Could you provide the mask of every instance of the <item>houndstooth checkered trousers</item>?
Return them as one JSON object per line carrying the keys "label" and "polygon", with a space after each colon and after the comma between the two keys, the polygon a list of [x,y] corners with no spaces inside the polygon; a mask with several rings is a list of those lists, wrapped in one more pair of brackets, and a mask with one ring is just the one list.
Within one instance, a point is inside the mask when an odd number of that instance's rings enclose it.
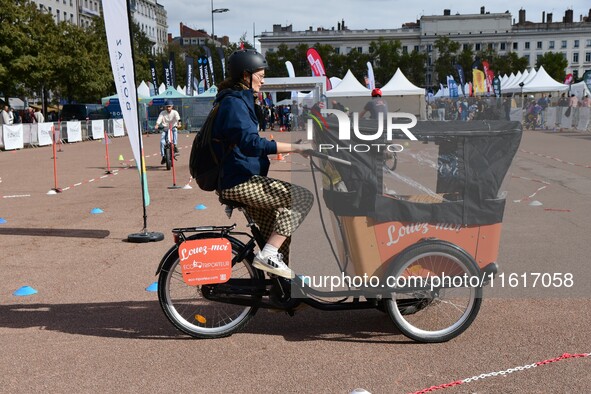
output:
{"label": "houndstooth checkered trousers", "polygon": [[291,236],[303,221],[313,205],[314,198],[311,192],[303,187],[279,180],[258,175],[254,175],[247,181],[228,189],[222,190],[222,195],[224,199],[235,201],[246,205],[246,211],[255,221],[259,227],[264,238],[268,239],[273,231],[288,238],[278,251],[283,254],[286,264],[289,259],[289,247]]}

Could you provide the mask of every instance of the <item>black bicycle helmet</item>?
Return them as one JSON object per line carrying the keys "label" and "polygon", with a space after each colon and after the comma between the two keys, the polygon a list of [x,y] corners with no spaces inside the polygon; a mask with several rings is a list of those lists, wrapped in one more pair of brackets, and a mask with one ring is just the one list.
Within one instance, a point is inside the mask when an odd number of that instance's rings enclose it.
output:
{"label": "black bicycle helmet", "polygon": [[241,80],[244,71],[252,74],[258,70],[268,68],[267,62],[263,55],[253,49],[244,49],[242,50],[238,50],[233,52],[228,61],[229,72],[232,80]]}

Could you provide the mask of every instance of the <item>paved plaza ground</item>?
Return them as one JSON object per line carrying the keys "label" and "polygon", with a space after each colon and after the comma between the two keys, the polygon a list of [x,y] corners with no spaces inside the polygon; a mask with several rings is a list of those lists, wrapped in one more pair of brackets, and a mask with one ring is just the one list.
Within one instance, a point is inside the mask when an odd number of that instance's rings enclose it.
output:
{"label": "paved plaza ground", "polygon": [[[388,316],[376,310],[329,312],[307,309],[292,316],[260,310],[244,331],[220,340],[195,340],[181,334],[167,321],[158,304],[156,293],[145,291],[153,283],[160,258],[173,243],[170,230],[175,227],[229,223],[214,194],[200,191],[190,179],[187,163],[193,135],[180,134],[181,155],[176,167],[176,185],[192,185],[193,189],[168,189],[173,183],[172,174],[160,165],[157,135],[144,136],[149,189],[148,230],[165,233],[165,241],[138,245],[126,242],[127,235],[141,230],[143,221],[139,179],[127,137],[114,139],[109,146],[113,174],[105,176],[105,145],[99,140],[64,145],[57,156],[58,184],[63,193],[46,195],[54,187],[52,147],[0,152],[0,216],[6,222],[0,225],[0,391],[4,393],[38,392],[49,393],[348,393],[359,386],[375,394],[412,392],[474,376],[532,364],[564,355],[590,353],[591,289],[591,133],[526,131],[510,174],[499,261],[503,273],[573,273],[572,288],[533,288],[525,286],[496,292],[484,300],[479,316],[467,331],[454,340],[441,344],[417,344],[398,333]],[[545,393],[588,392],[590,384],[591,357],[571,358],[440,390],[449,393]],[[293,170],[306,175],[305,160],[290,154],[283,162],[273,161],[270,176],[289,180]],[[29,285],[39,292],[31,296],[15,297],[13,291]],[[281,141],[302,137],[303,133],[273,133]],[[319,222],[314,210],[305,223]],[[94,208],[101,208],[102,214],[90,214]],[[201,203],[208,209],[194,209]]]}

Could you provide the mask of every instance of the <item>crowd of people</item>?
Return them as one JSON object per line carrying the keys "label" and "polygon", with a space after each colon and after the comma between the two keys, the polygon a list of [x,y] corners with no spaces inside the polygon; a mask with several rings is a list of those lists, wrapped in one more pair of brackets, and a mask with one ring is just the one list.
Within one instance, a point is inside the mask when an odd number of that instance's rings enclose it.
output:
{"label": "crowd of people", "polygon": [[473,120],[510,120],[511,109],[522,108],[524,126],[528,128],[548,128],[547,121],[547,108],[552,107],[569,108],[571,109],[556,111],[556,124],[561,125],[563,115],[572,116],[573,124],[575,128],[579,121],[580,108],[591,108],[591,98],[587,95],[580,99],[574,94],[562,93],[559,97],[553,98],[551,94],[543,94],[537,98],[533,95],[526,95],[522,97],[475,97],[437,98],[427,103],[427,119],[439,121],[452,120],[468,121]]}
{"label": "crowd of people", "polygon": [[[7,105],[5,105],[0,113],[0,125],[9,125],[23,123],[41,123],[45,122],[45,118],[40,108],[35,109],[31,107],[26,108],[18,111],[11,107]],[[56,120],[48,116],[48,121]]]}
{"label": "crowd of people", "polygon": [[[576,131],[580,118],[580,108],[591,108],[591,98],[586,93],[581,100],[575,94],[571,94],[569,98],[567,93],[562,93],[557,100],[554,101],[551,94],[544,94],[538,99],[531,95],[524,99],[524,126],[529,129],[544,128],[553,128],[561,125],[563,116],[571,117],[573,127]],[[548,107],[557,107],[561,109],[556,112],[555,125],[548,125],[546,111]]]}
{"label": "crowd of people", "polygon": [[274,130],[276,126],[287,131],[298,130],[302,129],[306,115],[309,111],[309,108],[305,105],[299,104],[294,100],[291,105],[282,105],[276,106],[273,104],[269,105],[265,104],[261,105],[260,100],[256,99],[256,109],[259,126],[259,131]]}

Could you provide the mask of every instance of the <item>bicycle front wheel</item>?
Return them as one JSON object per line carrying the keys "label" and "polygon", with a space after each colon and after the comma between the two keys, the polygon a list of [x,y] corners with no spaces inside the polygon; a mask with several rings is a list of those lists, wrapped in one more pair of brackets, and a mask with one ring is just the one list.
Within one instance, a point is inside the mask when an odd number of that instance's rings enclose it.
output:
{"label": "bicycle front wheel", "polygon": [[397,328],[406,336],[420,342],[442,342],[447,341],[459,335],[469,327],[478,313],[482,300],[482,289],[478,283],[471,283],[470,278],[478,278],[479,269],[471,257],[460,249],[449,244],[424,242],[424,244],[404,252],[399,259],[400,263],[393,269],[391,275],[401,287],[400,291],[394,293],[385,303],[389,314]]}
{"label": "bicycle front wheel", "polygon": [[[167,318],[179,330],[191,336],[198,338],[219,338],[228,336],[242,329],[259,309],[255,307],[218,302],[207,299],[205,294],[217,285],[190,286],[185,283],[182,276],[180,261],[177,250],[169,259],[162,268],[158,282],[158,293],[160,304]],[[237,262],[233,265],[231,279],[239,279],[258,278],[259,274],[252,266],[250,261],[244,260]],[[238,252],[238,246],[233,243],[232,248],[233,259]],[[256,296],[252,299],[256,301]]]}
{"label": "bicycle front wheel", "polygon": [[171,149],[169,145],[165,147],[165,159],[166,169],[169,170],[171,169],[172,164],[172,160]]}

